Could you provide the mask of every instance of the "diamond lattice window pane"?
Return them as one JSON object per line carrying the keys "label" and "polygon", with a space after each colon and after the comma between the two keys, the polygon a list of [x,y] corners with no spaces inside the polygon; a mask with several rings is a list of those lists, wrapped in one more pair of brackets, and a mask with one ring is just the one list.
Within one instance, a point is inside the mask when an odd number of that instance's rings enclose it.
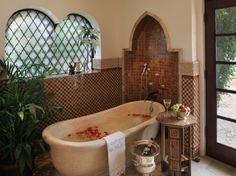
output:
{"label": "diamond lattice window pane", "polygon": [[[63,58],[64,61],[67,66],[72,62],[77,62],[81,63],[80,59],[81,60],[86,60],[88,64],[90,62],[91,62],[91,58],[90,55],[86,54],[82,54],[78,55],[78,53],[80,53],[84,51],[87,52],[87,50],[93,49],[89,46],[84,46],[84,45],[80,43],[79,35],[82,26],[86,26],[88,29],[91,28],[91,24],[83,17],[79,15],[71,14],[72,15],[68,15],[66,19],[56,27],[56,38],[54,41],[54,47],[56,51],[56,57],[59,58]],[[87,71],[92,69],[92,63],[89,64],[91,65],[86,70],[84,65],[81,65],[81,71]],[[63,66],[63,70],[68,70],[64,65]]]}
{"label": "diamond lattice window pane", "polygon": [[49,17],[43,13],[37,10],[28,9],[16,12],[8,21],[7,28],[5,35],[6,42],[5,47],[5,57],[13,64],[17,66],[28,70],[24,76],[35,76],[39,75],[41,71],[47,67],[51,67],[53,70],[53,74],[63,74],[68,72],[68,67],[71,62],[79,62],[81,65],[81,71],[87,71],[92,69],[91,55],[92,47],[81,43],[79,36],[82,27],[89,29],[91,28],[91,24],[82,16],[74,14],[68,15],[66,19],[54,28],[55,25]]}
{"label": "diamond lattice window pane", "polygon": [[[48,55],[49,47],[47,43],[48,39],[52,36],[52,31],[51,29],[55,26],[51,19],[41,12],[36,10],[22,10],[12,15],[8,21],[7,28],[5,36],[6,40],[5,50],[6,54],[6,58],[11,63],[23,69],[27,69],[27,73],[22,76],[35,76],[39,75],[41,68],[39,68],[39,65],[45,68],[46,64],[42,66],[43,60],[49,60]],[[50,27],[50,31],[46,29]],[[44,49],[46,46],[46,50]],[[9,47],[6,46],[13,46]]]}

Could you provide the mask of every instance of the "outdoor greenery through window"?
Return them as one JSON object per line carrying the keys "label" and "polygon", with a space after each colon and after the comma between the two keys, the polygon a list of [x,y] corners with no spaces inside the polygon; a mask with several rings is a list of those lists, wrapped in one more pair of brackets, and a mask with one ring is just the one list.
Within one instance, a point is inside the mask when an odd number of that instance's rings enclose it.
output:
{"label": "outdoor greenery through window", "polygon": [[[232,90],[236,89],[234,87],[236,79],[236,22],[235,24],[236,18],[236,7],[229,7],[231,8],[218,9],[215,13],[215,20],[216,28],[215,26],[216,38],[216,84],[218,89]],[[220,94],[217,97],[217,106],[221,100],[222,96],[219,96]]]}
{"label": "outdoor greenery through window", "polygon": [[[21,72],[22,76],[30,77],[40,75],[44,70],[51,69],[51,74],[63,74],[68,73],[68,68],[71,63],[80,63],[80,72],[86,72],[92,70],[92,59],[94,55],[94,48],[95,46],[90,43],[84,42],[83,38],[89,37],[92,26],[86,18],[78,14],[69,14],[60,24],[55,24],[47,15],[40,11],[32,9],[26,9],[15,12],[9,19],[7,25],[5,36],[5,59],[18,68]],[[96,40],[98,36],[91,36]]]}
{"label": "outdoor greenery through window", "polygon": [[216,108],[217,112],[216,116],[217,128],[217,138],[216,142],[224,145],[231,148],[236,149],[236,133],[232,133],[236,128],[235,126],[236,122],[236,112],[231,108],[235,106],[236,98],[236,7],[227,7],[229,8],[216,9],[215,12],[215,54],[216,86]]}

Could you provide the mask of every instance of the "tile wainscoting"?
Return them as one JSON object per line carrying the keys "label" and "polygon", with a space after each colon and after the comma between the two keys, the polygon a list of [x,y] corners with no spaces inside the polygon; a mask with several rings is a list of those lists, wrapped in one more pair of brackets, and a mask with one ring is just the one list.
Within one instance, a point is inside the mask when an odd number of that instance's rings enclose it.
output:
{"label": "tile wainscoting", "polygon": [[58,76],[51,77],[46,79],[45,84],[45,88],[50,91],[54,92],[54,98],[52,102],[62,107],[62,112],[52,119],[49,119],[45,124],[41,124],[42,128],[48,125],[58,121],[65,120],[82,116],[97,112],[117,106],[122,104],[122,72],[120,68],[112,68],[110,69],[102,70],[84,74],[84,73],[81,74]]}
{"label": "tile wainscoting", "polygon": [[[200,94],[199,73],[199,62],[194,62],[190,63],[182,63],[180,66],[180,72],[182,76],[181,79],[181,88],[182,94],[181,98],[182,102],[183,103],[191,107],[192,113],[196,118],[197,119],[197,123],[193,126],[192,130],[192,139],[193,143],[192,154],[193,159],[195,159],[199,158],[200,154]],[[187,140],[187,132],[185,132],[185,136]]]}

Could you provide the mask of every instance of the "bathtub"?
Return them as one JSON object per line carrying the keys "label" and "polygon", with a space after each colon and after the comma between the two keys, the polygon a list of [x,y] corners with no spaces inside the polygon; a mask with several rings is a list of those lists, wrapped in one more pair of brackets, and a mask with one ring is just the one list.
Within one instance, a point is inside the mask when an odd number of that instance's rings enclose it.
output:
{"label": "bathtub", "polygon": [[[89,126],[107,124],[115,122],[115,126],[119,126],[119,124],[125,123],[127,116],[133,116],[135,122],[137,114],[148,114],[152,117],[147,118],[146,121],[136,125],[128,129],[122,129],[122,130],[114,128],[117,131],[121,131],[125,134],[126,148],[126,164],[127,166],[131,164],[131,154],[130,150],[135,141],[145,139],[155,138],[159,130],[160,123],[156,121],[157,114],[164,111],[164,107],[160,103],[147,101],[133,101],[101,112],[69,120],[62,121],[51,125],[44,129],[43,134],[43,138],[50,147],[50,153],[53,164],[61,176],[85,176],[108,175],[108,165],[107,148],[105,140],[101,139],[85,142],[75,142],[67,141],[62,139],[67,135],[74,132],[79,129],[83,129]],[[150,106],[154,107],[151,113],[150,111]]]}

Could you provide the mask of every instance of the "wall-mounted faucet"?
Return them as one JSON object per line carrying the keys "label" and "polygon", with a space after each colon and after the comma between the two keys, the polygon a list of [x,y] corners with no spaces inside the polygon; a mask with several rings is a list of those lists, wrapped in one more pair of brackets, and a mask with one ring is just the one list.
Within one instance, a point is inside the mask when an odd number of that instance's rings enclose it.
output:
{"label": "wall-mounted faucet", "polygon": [[144,76],[142,75],[147,74],[148,68],[148,64],[146,63],[145,62],[144,66],[141,76]]}
{"label": "wall-mounted faucet", "polygon": [[[140,82],[141,80],[140,84],[141,88],[140,95],[140,99],[144,99],[145,95],[146,97],[146,92],[148,89],[148,73],[150,70],[149,66],[148,68],[149,64],[148,63],[144,63],[143,68],[141,75],[141,79]],[[143,79],[145,82],[145,84],[143,84]],[[145,78],[144,76],[145,74]]]}

